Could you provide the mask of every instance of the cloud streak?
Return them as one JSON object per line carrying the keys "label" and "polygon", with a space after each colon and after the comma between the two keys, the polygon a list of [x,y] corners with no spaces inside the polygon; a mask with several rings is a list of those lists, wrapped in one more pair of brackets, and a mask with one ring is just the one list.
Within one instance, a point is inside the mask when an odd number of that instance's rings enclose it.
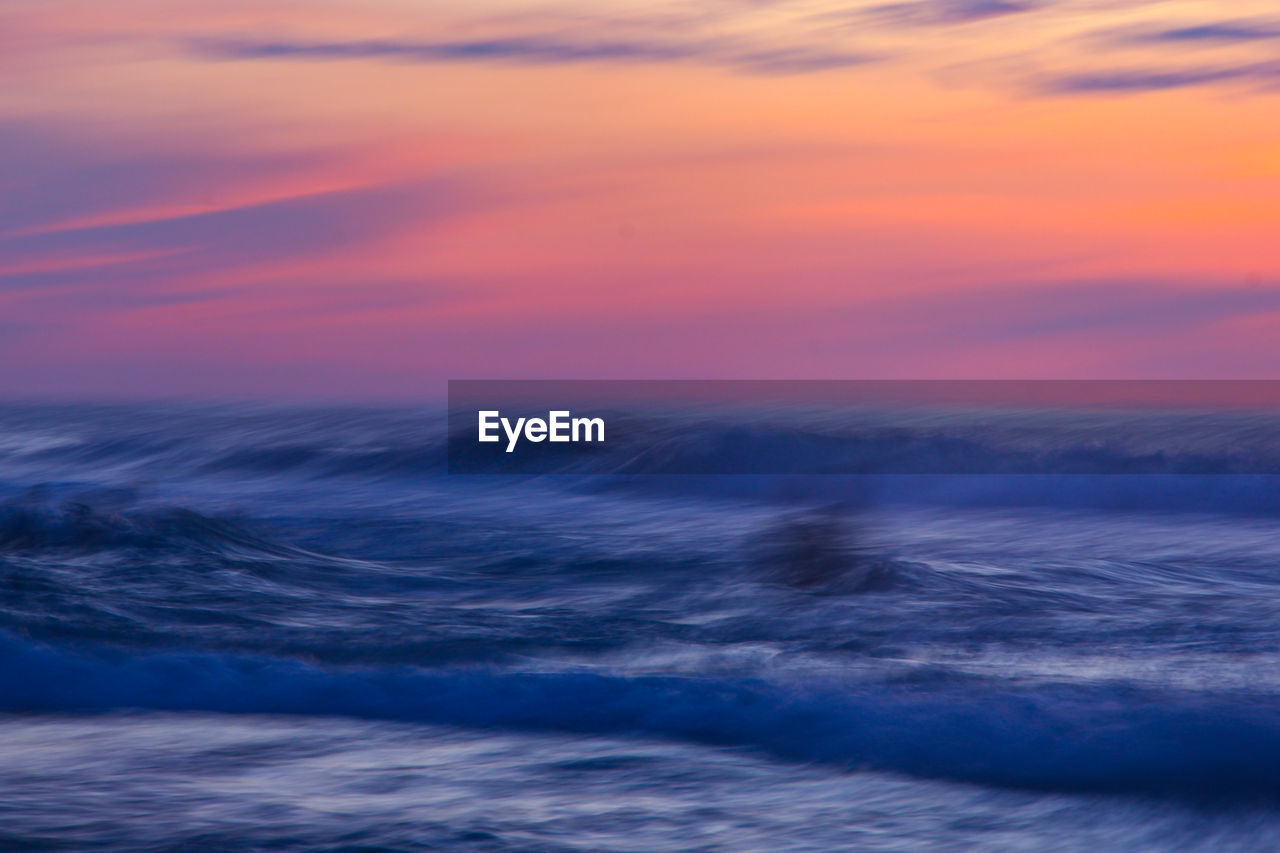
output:
{"label": "cloud streak", "polygon": [[[94,139],[17,122],[0,123],[0,184],[6,203],[0,206],[0,298],[12,321],[20,310],[26,328],[44,328],[64,322],[68,316],[201,301],[226,305],[276,298],[272,288],[312,288],[318,269],[333,279],[354,275],[349,269],[324,270],[324,260],[363,253],[378,257],[374,247],[393,235],[430,229],[496,203],[487,189],[448,174],[371,175],[356,160],[312,150],[267,154],[201,149],[194,144],[179,152],[163,146],[128,150]],[[405,272],[374,269],[372,264],[358,273],[361,291],[371,298],[384,296],[389,276],[403,278]],[[315,300],[343,298],[341,293],[315,294]]]}
{"label": "cloud streak", "polygon": [[722,39],[687,41],[652,39],[569,39],[535,35],[447,41],[382,39],[318,42],[237,38],[208,38],[189,41],[186,48],[199,57],[218,60],[274,60],[327,61],[355,60],[424,63],[501,63],[527,65],[551,65],[592,63],[625,64],[684,62],[723,67],[745,73],[772,75],[809,73],[861,66],[877,58],[861,52],[814,45],[766,46],[730,42]]}
{"label": "cloud streak", "polygon": [[1240,20],[1236,21],[1213,22],[1196,25],[1163,29],[1142,33],[1130,39],[1134,41],[1179,44],[1203,42],[1214,43],[1242,43],[1280,39],[1280,22],[1267,20]]}
{"label": "cloud streak", "polygon": [[1100,333],[1147,334],[1153,336],[1177,336],[1190,330],[1208,328],[1222,321],[1280,310],[1280,289],[1224,285],[1193,288],[1138,282],[1109,282],[1084,280],[1042,284],[1024,289],[996,289],[937,300],[933,308],[940,335],[950,328],[955,340],[988,341],[1036,340],[1053,335],[1067,336]]}
{"label": "cloud streak", "polygon": [[[799,30],[785,39],[754,36],[682,36],[669,32],[648,32],[597,26],[578,33],[497,35],[470,39],[390,38],[316,40],[229,35],[188,39],[181,46],[190,54],[207,61],[366,62],[433,64],[500,64],[518,66],[687,64],[726,69],[743,75],[804,75],[854,68],[890,58],[887,53],[852,48],[840,37],[805,38]],[[1155,65],[1074,70],[1023,76],[1023,88],[1039,95],[1122,95],[1234,83],[1274,84],[1280,77],[1280,63],[1254,60],[1197,66]],[[950,27],[1025,14],[1061,12],[1063,4],[1044,0],[905,0],[823,13],[809,20],[920,29]],[[1280,22],[1261,19],[1238,20],[1112,33],[1127,44],[1242,44],[1280,38]]]}
{"label": "cloud streak", "polygon": [[[1242,18],[1185,24],[1162,24],[1155,22],[1094,30],[1086,41],[1094,46],[1100,56],[1119,48],[1127,53],[1140,48],[1145,60],[1134,60],[1129,64],[1025,75],[1024,79],[1035,94],[1123,95],[1158,92],[1213,85],[1250,84],[1261,90],[1272,88],[1280,81],[1280,60],[1273,60],[1247,49],[1253,45],[1280,40],[1280,19]],[[1215,61],[1183,64],[1152,59],[1158,56],[1188,56],[1193,48],[1215,48]]]}
{"label": "cloud streak", "polygon": [[109,279],[133,290],[168,289],[168,283],[220,271],[230,271],[266,263],[312,260],[335,251],[373,241],[391,230],[450,216],[467,204],[466,194],[446,181],[430,181],[307,195],[201,213],[126,224],[96,226],[0,239],[0,250],[18,257],[58,257],[128,252],[134,254],[119,263],[0,274],[0,291],[56,287],[96,287],[102,284],[104,267],[111,267]]}
{"label": "cloud streak", "polygon": [[1042,4],[1012,0],[914,0],[910,2],[889,3],[872,7],[859,14],[875,21],[900,26],[949,26],[965,24],[1039,10]]}
{"label": "cloud streak", "polygon": [[1035,83],[1035,90],[1048,94],[1096,94],[1101,93],[1136,94],[1180,89],[1213,84],[1239,82],[1270,86],[1280,83],[1280,61],[1244,64],[1179,68],[1164,68],[1156,67],[1087,71],[1038,78]]}

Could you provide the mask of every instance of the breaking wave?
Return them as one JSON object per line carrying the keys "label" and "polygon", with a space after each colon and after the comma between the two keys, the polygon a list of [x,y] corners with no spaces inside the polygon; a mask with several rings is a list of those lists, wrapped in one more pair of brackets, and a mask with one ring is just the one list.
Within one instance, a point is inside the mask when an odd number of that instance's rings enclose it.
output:
{"label": "breaking wave", "polygon": [[646,677],[577,673],[504,672],[485,669],[423,670],[409,667],[326,669],[288,660],[191,652],[138,655],[75,652],[40,646],[6,635],[0,637],[0,708],[8,712],[100,712],[129,709],[257,714],[332,715],[486,728],[650,736],[756,749],[778,758],[1016,788],[1080,792],[1173,794],[1200,797],[1280,797],[1280,708],[1272,698],[1148,696],[1121,689],[1047,687],[1022,693],[969,688],[841,687],[810,683],[773,683],[757,679]]}

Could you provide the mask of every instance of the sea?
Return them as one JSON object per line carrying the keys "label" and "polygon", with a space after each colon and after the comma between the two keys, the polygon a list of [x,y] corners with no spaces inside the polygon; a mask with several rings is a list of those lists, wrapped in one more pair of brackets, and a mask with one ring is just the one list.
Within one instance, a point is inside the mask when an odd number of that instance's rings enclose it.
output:
{"label": "sea", "polygon": [[[649,473],[607,452],[581,457],[563,472],[450,474],[446,417],[435,406],[16,402],[0,405],[0,849],[18,851],[1188,851],[1280,850],[1280,477],[1272,473],[1280,418],[1257,412],[952,412],[944,416],[827,411],[815,426],[828,453],[892,454],[896,472],[967,447],[997,458],[1030,417],[1038,446],[983,474]],[[744,424],[700,418],[663,433],[698,456],[742,433]],[[754,443],[785,459],[806,428],[742,412]],[[1068,473],[1017,465],[1046,454],[1074,464]],[[1127,430],[1159,444],[1110,441],[1122,416]]]}

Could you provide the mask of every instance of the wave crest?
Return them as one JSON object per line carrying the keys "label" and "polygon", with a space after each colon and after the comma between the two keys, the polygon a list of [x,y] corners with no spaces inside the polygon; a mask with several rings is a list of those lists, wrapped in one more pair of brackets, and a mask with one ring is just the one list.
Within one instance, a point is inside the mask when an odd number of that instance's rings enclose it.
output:
{"label": "wave crest", "polygon": [[1016,788],[1108,793],[1122,792],[1236,799],[1280,799],[1280,707],[1274,702],[1234,696],[1144,695],[1118,689],[1047,687],[999,694],[956,685],[928,689],[901,686],[872,688],[727,678],[627,677],[594,673],[510,673],[492,669],[318,668],[297,661],[195,652],[140,655],[77,652],[37,645],[0,633],[0,709],[10,712],[98,712],[125,709],[346,716],[476,727],[664,737],[711,745],[755,748],[778,758]]}

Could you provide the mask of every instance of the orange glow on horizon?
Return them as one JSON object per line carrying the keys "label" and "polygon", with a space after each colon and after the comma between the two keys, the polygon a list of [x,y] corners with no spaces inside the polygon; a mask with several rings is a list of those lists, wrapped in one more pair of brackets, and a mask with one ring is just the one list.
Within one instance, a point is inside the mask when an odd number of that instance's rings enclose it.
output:
{"label": "orange glow on horizon", "polygon": [[[19,330],[0,350],[10,360],[64,341],[69,388],[75,357],[109,359],[128,333],[130,351],[217,367],[214,341],[264,338],[253,350],[264,364],[359,364],[366,375],[518,373],[524,363],[557,374],[583,362],[625,376],[675,369],[689,375],[966,373],[1182,375],[1196,367],[1157,355],[1171,334],[1195,342],[1206,373],[1268,375],[1280,368],[1268,339],[1280,296],[1280,112],[1263,57],[1265,36],[1222,43],[1179,30],[1225,19],[1208,0],[1168,0],[1109,10],[1076,1],[998,13],[947,0],[914,0],[904,4],[793,2],[731,9],[722,5],[495,1],[485,10],[449,1],[429,10],[397,0],[196,4],[177,22],[152,0],[21,2],[0,13],[13,86],[0,93],[0,153],[10,164],[0,229],[1,324]],[[239,367],[216,385],[288,393]],[[1240,28],[1271,13],[1268,3],[1245,0],[1228,17]],[[653,352],[655,335],[687,358]]]}

